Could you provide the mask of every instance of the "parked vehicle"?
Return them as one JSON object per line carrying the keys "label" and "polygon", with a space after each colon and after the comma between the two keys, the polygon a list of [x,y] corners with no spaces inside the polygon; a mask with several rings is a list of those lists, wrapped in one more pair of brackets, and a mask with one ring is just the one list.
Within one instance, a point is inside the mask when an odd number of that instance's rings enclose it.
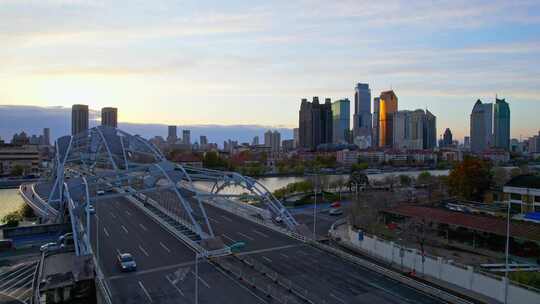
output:
{"label": "parked vehicle", "polygon": [[59,249],[62,247],[56,242],[50,242],[45,244],[41,246],[40,247],[40,252],[54,251]]}
{"label": "parked vehicle", "polygon": [[133,256],[129,253],[119,253],[117,257],[117,259],[121,269],[121,271],[125,272],[132,271],[136,271],[136,263],[134,260]]}

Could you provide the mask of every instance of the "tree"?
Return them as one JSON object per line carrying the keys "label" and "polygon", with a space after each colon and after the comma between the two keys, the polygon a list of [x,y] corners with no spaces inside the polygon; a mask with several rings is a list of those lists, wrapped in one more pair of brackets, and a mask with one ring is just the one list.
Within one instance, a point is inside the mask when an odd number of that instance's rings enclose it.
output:
{"label": "tree", "polygon": [[463,162],[462,162],[452,169],[448,178],[448,185],[450,194],[458,196],[468,200],[472,200],[481,201],[484,193],[490,186],[492,181],[492,177],[490,165],[488,162],[472,157],[466,157]]}
{"label": "tree", "polygon": [[21,219],[21,217],[18,211],[14,211],[12,212],[7,214],[2,218],[2,222],[8,227],[17,227]]}
{"label": "tree", "polygon": [[354,164],[353,164],[351,168],[353,172],[354,171],[359,171],[368,169],[368,164],[366,163],[356,163]]}
{"label": "tree", "polygon": [[403,174],[401,175],[399,175],[399,181],[402,186],[410,186],[412,182],[412,180],[410,176]]}
{"label": "tree", "polygon": [[433,180],[431,173],[427,171],[424,171],[420,173],[417,178],[417,183],[420,184],[430,184]]}
{"label": "tree", "polygon": [[207,168],[222,168],[227,166],[227,164],[223,159],[219,157],[218,153],[214,151],[206,152],[203,158],[203,166]]}
{"label": "tree", "polygon": [[512,168],[510,171],[510,178],[512,178],[518,176],[522,174],[520,168]]}
{"label": "tree", "polygon": [[509,179],[510,175],[509,177],[508,171],[504,168],[500,167],[497,167],[492,170],[493,178],[493,182],[496,186],[500,187],[504,186]]}
{"label": "tree", "polygon": [[10,175],[15,176],[22,176],[24,173],[25,169],[22,165],[16,164],[11,169]]}

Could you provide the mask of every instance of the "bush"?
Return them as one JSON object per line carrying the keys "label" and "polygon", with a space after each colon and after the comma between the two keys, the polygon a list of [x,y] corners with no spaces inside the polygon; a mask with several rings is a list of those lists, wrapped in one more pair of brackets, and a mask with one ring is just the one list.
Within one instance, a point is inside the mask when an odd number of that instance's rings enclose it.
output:
{"label": "bush", "polygon": [[510,274],[510,279],[517,282],[530,286],[537,288],[540,288],[540,273],[536,272],[513,272],[511,273]]}
{"label": "bush", "polygon": [[35,216],[33,209],[27,204],[24,204],[19,211],[20,216],[23,218],[34,218]]}
{"label": "bush", "polygon": [[2,222],[8,227],[14,227],[18,226],[19,222],[21,221],[21,217],[19,212],[18,211],[14,211],[7,214],[2,218]]}

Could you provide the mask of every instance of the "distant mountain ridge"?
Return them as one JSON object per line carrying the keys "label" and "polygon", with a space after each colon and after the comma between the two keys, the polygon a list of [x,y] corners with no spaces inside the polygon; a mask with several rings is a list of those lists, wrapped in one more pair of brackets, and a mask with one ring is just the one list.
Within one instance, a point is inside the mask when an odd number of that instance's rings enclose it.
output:
{"label": "distant mountain ridge", "polygon": [[[18,133],[24,131],[28,134],[42,134],[43,128],[48,127],[51,129],[51,140],[71,133],[71,108],[57,106],[51,107],[8,105],[0,105],[0,138],[9,143],[14,133]],[[240,143],[245,142],[251,143],[254,136],[259,136],[260,143],[264,143],[264,134],[268,129],[277,130],[281,133],[281,139],[289,139],[293,137],[293,130],[289,128],[278,127],[278,128],[260,125],[225,125],[210,124],[206,125],[183,125],[178,127],[178,136],[181,137],[181,130],[186,129],[191,130],[191,142],[199,142],[199,135],[206,135],[209,142],[215,142],[222,147],[224,141],[229,139],[236,140]],[[125,123],[119,122],[119,128],[131,134],[138,134],[146,138],[150,138],[154,136],[161,136],[166,138],[167,134],[167,124],[161,124]],[[90,126],[93,127],[99,124],[99,111],[90,109]]]}

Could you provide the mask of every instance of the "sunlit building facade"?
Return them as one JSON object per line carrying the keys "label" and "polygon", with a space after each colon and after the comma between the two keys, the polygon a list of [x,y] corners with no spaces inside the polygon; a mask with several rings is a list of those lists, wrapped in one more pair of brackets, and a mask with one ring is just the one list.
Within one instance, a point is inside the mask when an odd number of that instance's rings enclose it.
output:
{"label": "sunlit building facade", "polygon": [[380,96],[379,109],[379,136],[378,140],[379,144],[379,147],[391,147],[393,143],[393,116],[396,111],[397,113],[398,103],[398,99],[395,93],[391,90],[382,92]]}

